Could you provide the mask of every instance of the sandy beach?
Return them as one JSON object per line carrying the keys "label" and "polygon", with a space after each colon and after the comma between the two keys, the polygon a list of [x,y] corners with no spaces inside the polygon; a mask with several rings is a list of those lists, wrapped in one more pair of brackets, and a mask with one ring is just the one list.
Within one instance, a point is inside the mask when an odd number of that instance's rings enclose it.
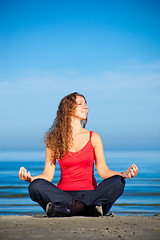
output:
{"label": "sandy beach", "polygon": [[121,239],[152,240],[150,239],[159,240],[160,238],[160,216],[153,216],[149,217],[139,216],[114,216],[92,217],[85,217],[77,216],[79,217],[57,218],[48,218],[44,215],[37,216],[0,216],[0,240],[13,239],[21,239],[25,240],[32,239],[52,239],[61,240],[63,239],[68,240],[73,239],[77,240],[86,239],[84,240],[91,239],[99,240],[102,239],[115,239],[113,240]]}

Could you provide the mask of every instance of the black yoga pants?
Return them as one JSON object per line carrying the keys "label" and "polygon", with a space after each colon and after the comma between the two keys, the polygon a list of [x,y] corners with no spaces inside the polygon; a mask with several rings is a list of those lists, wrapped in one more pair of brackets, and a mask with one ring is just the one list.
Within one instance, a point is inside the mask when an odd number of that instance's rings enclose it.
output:
{"label": "black yoga pants", "polygon": [[112,206],[115,201],[122,195],[124,189],[125,183],[125,179],[118,175],[116,175],[103,180],[94,190],[74,191],[64,191],[59,188],[50,182],[44,179],[39,178],[30,183],[29,188],[29,194],[31,199],[36,202],[45,210],[46,210],[46,206],[49,202],[54,203],[68,204],[70,201],[74,200],[78,200],[82,202],[85,206],[86,210],[94,206],[98,206],[102,205],[104,213],[104,215],[107,213]]}

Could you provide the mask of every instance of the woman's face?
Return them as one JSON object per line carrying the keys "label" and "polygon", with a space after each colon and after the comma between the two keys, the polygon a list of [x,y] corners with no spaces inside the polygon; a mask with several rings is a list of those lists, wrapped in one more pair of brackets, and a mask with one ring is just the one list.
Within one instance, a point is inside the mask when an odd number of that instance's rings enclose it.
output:
{"label": "woman's face", "polygon": [[75,110],[74,116],[80,118],[81,121],[86,119],[87,117],[88,112],[88,108],[86,104],[86,102],[84,98],[80,96],[77,96],[76,99],[77,106]]}

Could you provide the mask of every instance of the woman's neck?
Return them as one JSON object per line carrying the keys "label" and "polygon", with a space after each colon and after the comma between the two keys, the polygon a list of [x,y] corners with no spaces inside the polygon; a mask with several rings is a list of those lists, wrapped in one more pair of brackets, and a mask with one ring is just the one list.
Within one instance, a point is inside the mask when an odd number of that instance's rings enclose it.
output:
{"label": "woman's neck", "polygon": [[71,125],[72,123],[73,135],[76,134],[80,133],[82,130],[81,121],[79,119],[73,118],[72,117],[72,121]]}

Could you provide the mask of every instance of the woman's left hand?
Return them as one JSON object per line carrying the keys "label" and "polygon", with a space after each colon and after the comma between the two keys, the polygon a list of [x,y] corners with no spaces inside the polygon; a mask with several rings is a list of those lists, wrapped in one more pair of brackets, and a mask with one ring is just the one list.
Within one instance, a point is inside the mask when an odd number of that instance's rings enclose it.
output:
{"label": "woman's left hand", "polygon": [[126,170],[126,172],[123,172],[123,176],[124,178],[128,178],[128,179],[132,178],[136,176],[138,172],[138,169],[136,165],[134,164],[132,164],[131,167]]}

